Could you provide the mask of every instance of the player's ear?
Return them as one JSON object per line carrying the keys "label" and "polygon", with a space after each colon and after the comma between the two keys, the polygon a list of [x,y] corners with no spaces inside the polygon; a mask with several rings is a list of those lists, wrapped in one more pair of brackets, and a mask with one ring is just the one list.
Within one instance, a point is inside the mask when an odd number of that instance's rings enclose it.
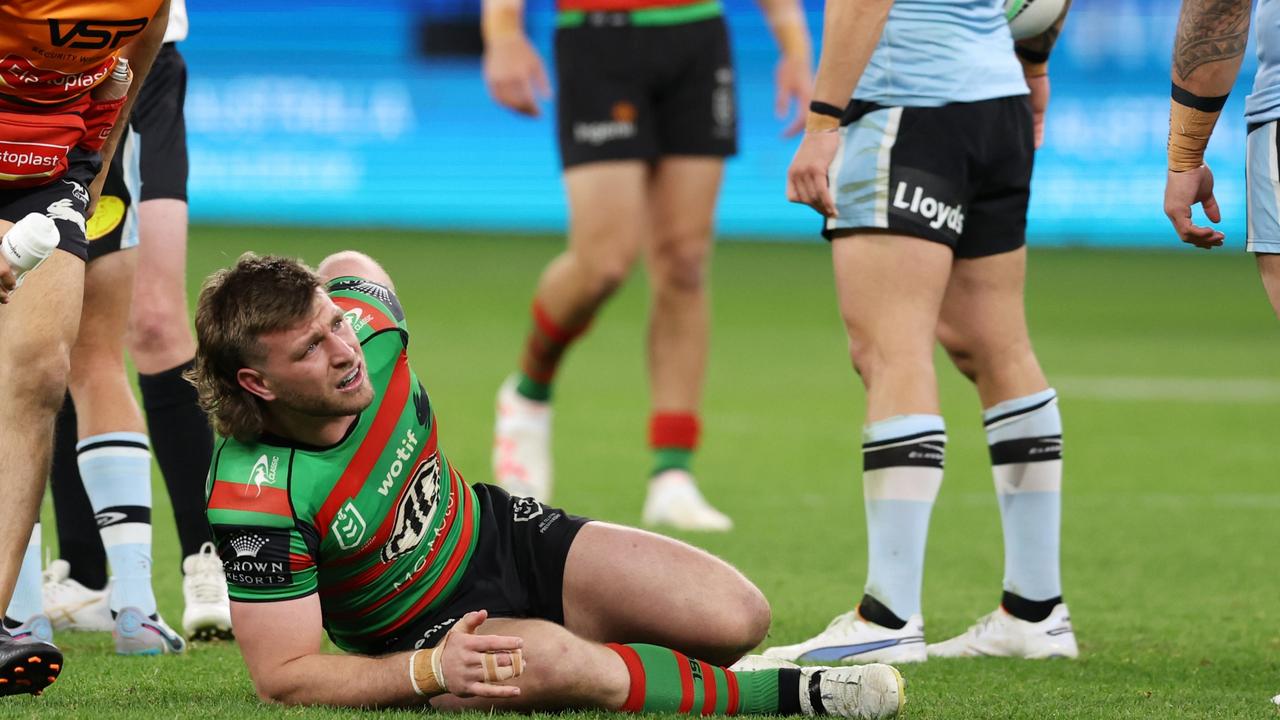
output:
{"label": "player's ear", "polygon": [[269,388],[265,379],[260,372],[251,368],[241,368],[237,373],[237,382],[243,389],[265,401],[271,401],[277,398],[274,392]]}

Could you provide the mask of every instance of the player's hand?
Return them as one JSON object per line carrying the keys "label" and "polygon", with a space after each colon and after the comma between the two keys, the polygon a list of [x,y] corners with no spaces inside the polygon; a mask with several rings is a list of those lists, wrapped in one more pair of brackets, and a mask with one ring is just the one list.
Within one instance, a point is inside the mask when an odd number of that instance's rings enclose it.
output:
{"label": "player's hand", "polygon": [[16,287],[16,276],[12,269],[4,258],[0,256],[0,304],[7,304],[10,300],[10,294]]}
{"label": "player's hand", "polygon": [[787,198],[790,202],[806,204],[824,216],[830,218],[838,217],[832,192],[828,184],[828,171],[838,150],[840,135],[835,131],[821,132],[807,132],[790,165],[787,180]]}
{"label": "player's hand", "polygon": [[1043,145],[1045,127],[1045,119],[1050,97],[1050,85],[1049,76],[1046,74],[1041,76],[1025,77],[1026,82],[1030,90],[1029,102],[1032,110],[1034,134],[1034,145],[1037,150]]}
{"label": "player's hand", "polygon": [[482,610],[465,614],[449,632],[440,664],[450,693],[459,697],[511,698],[519,696],[520,688],[491,681],[485,666],[486,654],[492,654],[500,673],[504,668],[515,676],[522,667],[513,667],[515,662],[514,653],[522,653],[522,639],[516,636],[476,635],[476,631],[487,618],[487,611]]}
{"label": "player's hand", "polygon": [[1164,200],[1164,211],[1182,241],[1206,250],[1223,245],[1224,234],[1212,228],[1198,226],[1192,223],[1192,205],[1201,204],[1205,214],[1210,221],[1216,223],[1221,222],[1221,212],[1213,193],[1213,176],[1209,167],[1203,164],[1198,168],[1182,172],[1168,171]]}
{"label": "player's hand", "polygon": [[775,72],[775,85],[776,89],[775,112],[778,120],[785,120],[790,113],[794,112],[792,119],[785,127],[783,132],[785,137],[793,137],[804,129],[805,115],[813,94],[813,78],[811,65],[807,58],[794,54],[784,54],[779,60]]}
{"label": "player's hand", "polygon": [[524,33],[512,33],[492,40],[487,44],[483,61],[483,70],[486,84],[492,97],[501,105],[518,113],[532,117],[540,116],[539,100],[550,96],[550,86],[544,64]]}

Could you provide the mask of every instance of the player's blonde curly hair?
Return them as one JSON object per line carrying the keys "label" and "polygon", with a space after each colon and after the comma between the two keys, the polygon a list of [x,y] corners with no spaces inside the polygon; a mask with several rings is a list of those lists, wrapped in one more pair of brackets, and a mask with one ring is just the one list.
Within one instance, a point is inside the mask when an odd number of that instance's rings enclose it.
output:
{"label": "player's blonde curly hair", "polygon": [[230,268],[217,271],[205,281],[199,297],[195,318],[197,349],[193,367],[185,376],[196,387],[200,403],[218,434],[250,442],[263,432],[266,409],[261,400],[241,387],[237,378],[238,371],[263,357],[257,340],[262,334],[293,327],[310,315],[317,288],[322,286],[322,279],[307,266],[293,259],[246,253]]}

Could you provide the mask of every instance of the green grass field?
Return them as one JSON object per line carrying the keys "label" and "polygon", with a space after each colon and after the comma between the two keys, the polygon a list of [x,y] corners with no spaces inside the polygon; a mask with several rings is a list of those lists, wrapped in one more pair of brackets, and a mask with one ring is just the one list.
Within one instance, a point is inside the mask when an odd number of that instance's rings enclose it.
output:
{"label": "green grass field", "polygon": [[[1066,591],[1083,656],[1078,662],[938,661],[908,668],[908,718],[1275,718],[1269,698],[1280,689],[1280,335],[1249,258],[1242,253],[1053,251],[1032,253],[1029,300],[1033,336],[1043,364],[1061,394],[1066,436],[1063,565]],[[731,535],[687,537],[741,567],[771,598],[775,619],[770,644],[807,638],[859,597],[865,569],[865,529],[858,475],[863,393],[846,357],[825,244],[803,244],[728,243],[718,246],[714,269],[715,326],[704,413],[704,447],[695,466],[706,493],[738,522]],[[534,280],[561,240],[349,231],[200,229],[192,233],[192,283],[249,249],[298,255],[315,262],[332,250],[353,246],[373,254],[393,273],[413,330],[415,365],[431,393],[442,424],[442,446],[472,482],[487,481],[493,393],[516,361]],[[625,523],[638,523],[646,472],[645,283],[638,275],[570,354],[557,389],[557,503],[583,514]],[[87,718],[373,717],[372,712],[267,707],[257,702],[234,645],[200,645],[181,657],[117,658],[106,635],[63,634],[57,639],[69,656],[66,675],[42,697],[0,702],[0,716]],[[1002,568],[1001,534],[976,395],[940,358],[943,405],[950,437],[946,481],[933,515],[924,600],[930,640],[957,633],[998,602]],[[177,552],[170,514],[156,512],[156,586],[163,612],[175,626],[182,615]],[[163,485],[156,480],[157,507],[164,507]]]}

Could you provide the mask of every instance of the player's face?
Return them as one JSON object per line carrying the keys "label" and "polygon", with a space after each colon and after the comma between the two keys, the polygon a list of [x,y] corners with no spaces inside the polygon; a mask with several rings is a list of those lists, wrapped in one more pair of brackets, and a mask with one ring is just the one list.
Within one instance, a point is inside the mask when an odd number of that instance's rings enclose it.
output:
{"label": "player's face", "polygon": [[295,327],[264,335],[259,339],[267,356],[261,370],[263,382],[274,396],[269,402],[296,414],[315,417],[340,417],[356,414],[371,405],[374,394],[368,376],[361,347],[354,330],[339,307],[321,290],[317,289],[311,318]]}

